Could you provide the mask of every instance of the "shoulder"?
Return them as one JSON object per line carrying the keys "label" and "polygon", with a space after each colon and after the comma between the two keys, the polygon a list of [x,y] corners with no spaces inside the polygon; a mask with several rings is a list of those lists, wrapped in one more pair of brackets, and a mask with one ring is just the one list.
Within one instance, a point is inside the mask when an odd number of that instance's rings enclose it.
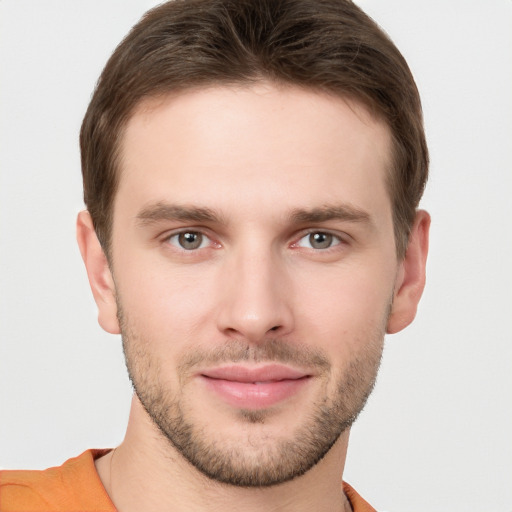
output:
{"label": "shoulder", "polygon": [[378,512],[374,508],[359,495],[352,486],[345,482],[343,482],[343,490],[349,501],[354,512]]}
{"label": "shoulder", "polygon": [[24,470],[0,471],[0,512],[115,512],[115,508],[111,502],[95,470],[94,459],[107,452],[99,450],[88,450],[79,456],[68,460],[61,466],[40,471],[36,470]]}

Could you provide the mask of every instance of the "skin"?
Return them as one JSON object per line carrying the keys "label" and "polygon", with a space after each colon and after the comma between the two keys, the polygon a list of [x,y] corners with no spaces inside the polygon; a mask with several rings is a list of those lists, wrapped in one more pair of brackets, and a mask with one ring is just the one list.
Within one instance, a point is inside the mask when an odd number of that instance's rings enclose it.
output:
{"label": "skin", "polygon": [[[271,454],[287,441],[297,443],[301,427],[308,424],[318,402],[340,400],[339,388],[356,369],[360,377],[353,395],[342,398],[356,411],[364,405],[364,392],[370,390],[377,370],[385,332],[397,332],[412,322],[424,286],[429,224],[428,213],[418,211],[404,260],[397,260],[390,199],[384,181],[390,165],[390,135],[386,124],[370,116],[362,105],[315,92],[263,83],[249,87],[200,89],[143,102],[128,123],[122,145],[122,173],[114,204],[111,265],[107,263],[87,212],[80,212],[77,226],[78,240],[98,309],[100,325],[110,333],[122,333],[130,372],[144,403],[158,391],[179,403],[198,435],[248,468],[256,468],[259,458],[270,464]],[[120,512],[169,510],[229,510],[233,503],[245,510],[307,510],[330,511],[351,510],[340,489],[350,428],[344,429],[326,455],[303,475],[280,484],[254,488],[233,486],[210,479],[190,464],[159,430],[135,394],[126,437],[115,451],[97,461],[98,473]],[[208,354],[218,354],[223,364],[230,361],[229,347],[249,351],[251,357],[240,364],[253,369],[266,363],[270,339],[297,353],[321,355],[327,363],[321,369],[306,359],[283,363],[308,374],[307,382],[295,393],[273,405],[250,411],[229,403],[202,383],[197,370],[215,366]],[[178,234],[184,231],[202,234],[202,244],[195,250],[183,250]],[[311,233],[332,235],[325,247],[312,244]]]}

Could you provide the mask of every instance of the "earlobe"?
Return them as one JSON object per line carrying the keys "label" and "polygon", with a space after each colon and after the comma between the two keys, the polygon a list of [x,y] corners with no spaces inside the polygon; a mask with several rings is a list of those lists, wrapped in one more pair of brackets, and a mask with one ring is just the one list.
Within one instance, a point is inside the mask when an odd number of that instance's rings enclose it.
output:
{"label": "earlobe", "polygon": [[411,230],[407,250],[404,258],[400,265],[396,281],[394,298],[391,313],[388,320],[387,329],[388,334],[399,332],[410,324],[414,319],[419,301],[422,295],[425,284],[426,266],[429,238],[430,216],[426,211],[419,210]]}
{"label": "earlobe", "polygon": [[111,271],[109,267],[107,259],[95,232],[91,217],[88,211],[83,211],[78,214],[77,223],[77,240],[82,257],[86,268],[89,281],[94,298],[98,308],[98,321],[101,327],[106,331],[113,334],[119,334],[120,330],[117,318],[117,307],[115,293],[115,286]]}

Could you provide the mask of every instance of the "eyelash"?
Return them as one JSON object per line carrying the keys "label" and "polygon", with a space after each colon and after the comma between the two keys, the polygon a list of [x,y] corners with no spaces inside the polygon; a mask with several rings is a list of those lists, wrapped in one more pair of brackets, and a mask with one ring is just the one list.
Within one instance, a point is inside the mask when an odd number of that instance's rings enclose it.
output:
{"label": "eyelash", "polygon": [[[205,249],[209,246],[220,247],[220,243],[215,243],[210,236],[199,229],[185,229],[178,232],[173,233],[165,237],[164,241],[178,250],[188,253],[193,253],[201,249]],[[301,248],[321,253],[330,251],[341,245],[346,244],[346,241],[339,235],[330,232],[329,230],[311,230],[301,235],[295,242],[291,244],[291,248]],[[186,248],[180,243],[179,238],[189,234],[201,237],[199,244],[195,247]],[[311,235],[322,235],[327,238],[329,245],[326,247],[312,247]],[[305,239],[309,239],[309,247],[300,244]],[[176,239],[176,243],[171,242]],[[322,239],[318,243],[322,244]]]}
{"label": "eyelash", "polygon": [[[214,244],[210,236],[200,230],[196,229],[185,229],[178,232],[173,233],[165,237],[164,241],[177,249],[187,253],[192,253],[200,249],[207,248],[208,245]],[[198,247],[188,248],[183,247],[179,242],[179,237],[189,235],[199,235],[202,239]],[[176,243],[172,243],[172,239],[176,239]],[[207,245],[203,246],[206,241]],[[214,245],[220,245],[219,243]],[[209,240],[209,244],[207,243]]]}
{"label": "eyelash", "polygon": [[[328,252],[331,250],[335,250],[337,247],[346,243],[346,241],[343,237],[338,234],[335,234],[327,230],[313,229],[301,235],[301,236],[297,241],[292,244],[292,247],[297,248],[303,248],[308,250],[312,250],[319,253],[324,252]],[[311,242],[310,237],[313,235],[321,235],[326,236],[330,238],[330,246],[323,248],[319,248],[311,247],[311,243],[309,247],[305,247],[299,243],[303,240],[307,239]]]}

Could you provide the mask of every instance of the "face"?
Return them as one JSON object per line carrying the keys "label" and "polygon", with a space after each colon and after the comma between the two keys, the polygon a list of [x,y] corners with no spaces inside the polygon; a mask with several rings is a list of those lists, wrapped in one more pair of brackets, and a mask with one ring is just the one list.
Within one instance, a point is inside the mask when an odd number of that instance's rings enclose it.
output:
{"label": "face", "polygon": [[242,486],[271,485],[299,476],[321,460],[360,412],[373,386],[381,355],[384,334],[395,294],[399,267],[396,257],[390,201],[385,182],[390,163],[390,136],[386,126],[369,115],[360,105],[309,91],[263,85],[244,88],[216,88],[192,91],[142,103],[128,124],[123,140],[120,184],[114,203],[112,266],[118,317],[130,375],[140,402],[161,431],[163,439],[203,473],[216,480]]}

